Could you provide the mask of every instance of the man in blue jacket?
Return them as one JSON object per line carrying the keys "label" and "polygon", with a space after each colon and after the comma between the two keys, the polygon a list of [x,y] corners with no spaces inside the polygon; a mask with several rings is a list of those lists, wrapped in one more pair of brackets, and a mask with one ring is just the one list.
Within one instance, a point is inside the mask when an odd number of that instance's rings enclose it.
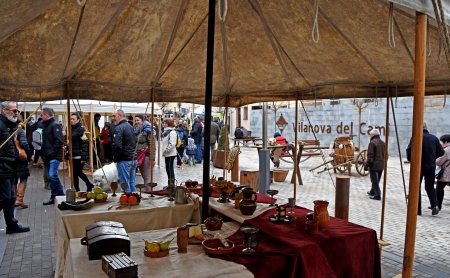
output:
{"label": "man in blue jacket", "polygon": [[43,203],[43,205],[50,205],[54,204],[56,196],[65,196],[62,184],[58,176],[58,171],[60,163],[62,160],[62,151],[64,140],[61,125],[55,121],[53,108],[43,108],[42,110],[41,117],[43,121],[41,126],[42,128],[42,147],[41,151],[44,162],[44,170],[49,178],[51,191],[51,195],[49,201]]}
{"label": "man in blue jacket", "polygon": [[[441,156],[445,153],[443,148],[440,143],[439,139],[435,136],[429,133],[428,128],[426,123],[424,121],[423,126],[423,135],[422,150],[421,169],[420,184],[425,177],[425,189],[427,193],[430,203],[430,207],[429,207],[432,211],[432,215],[437,215],[439,211],[436,193],[434,186],[436,165],[436,159]],[[408,162],[411,160],[411,155],[412,137],[406,150]],[[418,215],[421,215],[421,191],[419,187],[419,196]]]}
{"label": "man in blue jacket", "polygon": [[117,168],[119,177],[119,181],[121,184],[128,183],[128,188],[124,191],[129,192],[136,192],[136,174],[137,162],[135,153],[136,149],[136,138],[133,127],[127,121],[123,110],[119,109],[114,112],[112,119],[114,123],[114,128],[112,136],[112,155],[113,161],[117,163]]}

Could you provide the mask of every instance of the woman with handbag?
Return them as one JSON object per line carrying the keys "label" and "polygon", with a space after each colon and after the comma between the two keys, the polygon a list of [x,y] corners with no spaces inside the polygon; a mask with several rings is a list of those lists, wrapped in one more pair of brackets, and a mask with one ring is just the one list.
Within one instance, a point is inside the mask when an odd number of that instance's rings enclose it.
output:
{"label": "woman with handbag", "polygon": [[450,167],[448,167],[450,164],[450,134],[447,134],[440,137],[440,140],[446,154],[436,159],[436,165],[440,167],[440,173],[442,170],[442,176],[437,178],[437,183],[436,187],[438,206],[439,210],[441,210],[444,196],[444,189],[446,185],[450,185]]}
{"label": "woman with handbag", "polygon": [[83,172],[83,162],[87,160],[89,147],[88,138],[84,135],[85,130],[82,125],[80,121],[81,117],[80,113],[73,113],[70,119],[71,129],[72,151],[72,160],[74,181],[74,185],[76,192],[80,191],[79,182],[79,177],[86,183],[87,191],[91,191],[94,186]]}
{"label": "woman with handbag", "polygon": [[137,166],[144,180],[146,190],[151,190],[150,183],[150,162],[153,168],[155,160],[155,139],[153,139],[153,150],[150,155],[150,144],[151,136],[154,136],[151,126],[149,122],[145,120],[145,116],[141,114],[135,116],[134,123],[134,132],[136,136],[136,158],[138,162]]}

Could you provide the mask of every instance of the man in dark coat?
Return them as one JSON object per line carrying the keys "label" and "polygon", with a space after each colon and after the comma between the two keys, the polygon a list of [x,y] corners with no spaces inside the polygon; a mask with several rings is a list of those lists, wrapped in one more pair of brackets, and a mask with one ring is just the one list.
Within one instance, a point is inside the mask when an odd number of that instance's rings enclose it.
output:
{"label": "man in dark coat", "polygon": [[202,157],[203,159],[202,152],[203,148],[202,147],[202,132],[203,128],[198,117],[194,118],[194,123],[191,132],[190,131],[190,136],[194,139],[196,147],[197,147],[196,152],[195,159],[197,164],[202,162]]}
{"label": "man in dark coat", "polygon": [[58,175],[59,166],[62,160],[62,149],[64,142],[61,125],[55,121],[53,108],[42,108],[41,118],[43,119],[42,126],[42,147],[41,151],[44,162],[44,170],[48,175],[50,183],[51,193],[49,201],[43,203],[43,205],[50,205],[54,204],[56,196],[65,196],[63,187]]}
{"label": "man in dark coat", "polygon": [[[435,177],[436,161],[437,158],[445,154],[444,150],[440,143],[439,139],[435,136],[429,133],[426,123],[424,121],[423,126],[423,135],[422,150],[421,169],[420,184],[425,177],[425,189],[427,193],[430,203],[430,209],[432,209],[432,215],[437,215],[439,211],[436,193],[434,186]],[[412,137],[406,150],[408,162],[411,160],[411,155]],[[418,215],[421,215],[421,191],[419,188],[419,196]]]}
{"label": "man in dark coat", "polygon": [[113,161],[117,163],[117,167],[120,183],[128,183],[128,188],[124,191],[129,192],[136,192],[136,176],[137,162],[135,153],[136,149],[136,138],[133,127],[126,121],[124,110],[118,109],[113,114],[112,118],[114,125],[112,144],[112,155]]}
{"label": "man in dark coat", "polygon": [[216,148],[216,142],[218,142],[221,130],[220,126],[216,122],[212,121],[214,122],[211,122],[210,136],[210,144],[211,158],[211,162],[213,159],[213,154]]}
{"label": "man in dark coat", "polygon": [[14,208],[16,197],[14,190],[14,185],[17,157],[18,159],[18,152],[15,146],[14,139],[12,138],[7,140],[17,127],[18,114],[21,112],[17,108],[17,103],[10,101],[1,102],[0,127],[0,144],[6,143],[0,150],[0,211],[3,210],[5,222],[6,222],[6,234],[26,232],[30,231],[29,227],[19,225],[14,216]]}
{"label": "man in dark coat", "polygon": [[367,158],[367,163],[365,167],[370,170],[370,177],[372,185],[371,189],[368,193],[370,199],[377,200],[381,200],[381,192],[379,184],[384,167],[385,151],[385,144],[380,137],[380,133],[378,129],[373,129],[369,132],[370,138],[370,142],[368,147]]}

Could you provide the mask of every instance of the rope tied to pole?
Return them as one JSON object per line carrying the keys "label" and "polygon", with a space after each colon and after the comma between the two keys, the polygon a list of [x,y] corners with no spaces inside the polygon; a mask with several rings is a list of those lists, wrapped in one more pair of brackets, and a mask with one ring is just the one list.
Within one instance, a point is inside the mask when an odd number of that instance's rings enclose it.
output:
{"label": "rope tied to pole", "polygon": [[218,0],[218,16],[220,20],[220,21],[225,22],[227,14],[228,6],[227,0],[223,0],[223,12],[222,9],[222,0]]}
{"label": "rope tied to pole", "polygon": [[313,42],[317,44],[318,43],[320,39],[319,26],[318,20],[319,8],[319,0],[315,0],[314,3],[314,14],[313,25],[311,33]]}
{"label": "rope tied to pole", "polygon": [[76,1],[79,6],[84,7],[86,3],[86,0],[76,0]]}
{"label": "rope tied to pole", "polygon": [[396,48],[395,38],[394,29],[394,3],[391,2],[389,6],[389,11],[388,30],[388,42],[390,47],[392,48]]}

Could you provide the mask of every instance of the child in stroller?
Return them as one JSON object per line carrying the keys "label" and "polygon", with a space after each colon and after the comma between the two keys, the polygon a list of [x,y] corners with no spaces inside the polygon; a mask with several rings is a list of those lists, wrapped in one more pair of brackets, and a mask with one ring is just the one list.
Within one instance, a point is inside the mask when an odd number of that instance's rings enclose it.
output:
{"label": "child in stroller", "polygon": [[196,148],[195,142],[193,138],[189,137],[188,140],[188,144],[186,148],[186,153],[188,156],[188,163],[190,166],[194,166],[195,164],[195,158]]}

